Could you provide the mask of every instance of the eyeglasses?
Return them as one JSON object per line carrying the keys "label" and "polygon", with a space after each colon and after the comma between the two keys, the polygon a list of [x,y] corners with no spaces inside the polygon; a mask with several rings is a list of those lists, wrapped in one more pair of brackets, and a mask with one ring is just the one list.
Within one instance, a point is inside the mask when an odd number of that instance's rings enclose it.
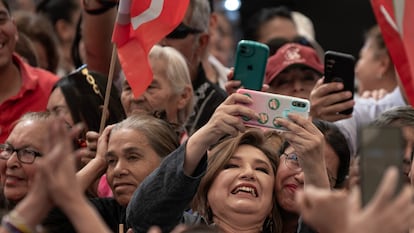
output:
{"label": "eyeglasses", "polygon": [[190,34],[195,34],[200,33],[203,31],[198,29],[192,28],[182,23],[180,23],[178,27],[177,27],[170,33],[166,36],[166,38],[173,39],[181,39],[185,38]]}
{"label": "eyeglasses", "polygon": [[17,155],[17,159],[22,163],[28,164],[32,164],[35,161],[36,157],[40,157],[43,155],[39,152],[31,149],[26,148],[28,147],[20,148],[15,149],[12,145],[8,144],[0,144],[0,159],[7,160],[12,156],[15,151]]}
{"label": "eyeglasses", "polygon": [[[285,155],[286,159],[285,157],[284,163],[285,161],[285,166],[292,170],[296,171],[297,172],[301,172],[302,170],[302,169],[298,161],[298,156],[294,153],[286,154],[288,153],[284,153],[281,155]],[[335,178],[329,170],[330,169],[326,168],[330,184],[336,185],[337,178]]]}

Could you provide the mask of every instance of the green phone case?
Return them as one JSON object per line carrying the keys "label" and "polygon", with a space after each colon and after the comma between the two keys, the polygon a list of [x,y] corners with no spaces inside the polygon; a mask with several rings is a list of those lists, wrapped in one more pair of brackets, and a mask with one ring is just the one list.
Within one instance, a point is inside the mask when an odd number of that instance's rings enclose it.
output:
{"label": "green phone case", "polygon": [[254,41],[245,40],[241,40],[238,44],[236,54],[235,64],[234,71],[234,80],[240,80],[242,85],[245,89],[256,90],[260,91],[262,88],[265,72],[267,61],[269,54],[269,50],[268,46],[262,43]]}

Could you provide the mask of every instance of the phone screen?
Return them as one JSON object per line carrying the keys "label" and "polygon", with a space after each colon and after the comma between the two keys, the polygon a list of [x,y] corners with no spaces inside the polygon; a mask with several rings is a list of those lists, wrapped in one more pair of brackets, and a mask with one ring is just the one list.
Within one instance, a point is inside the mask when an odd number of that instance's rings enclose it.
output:
{"label": "phone screen", "polygon": [[360,134],[361,145],[360,152],[360,163],[361,181],[362,201],[364,205],[369,202],[374,195],[386,169],[391,166],[396,166],[401,171],[397,191],[401,190],[403,183],[403,175],[402,170],[404,150],[404,141],[401,130],[400,128],[394,127],[365,126],[361,129]]}

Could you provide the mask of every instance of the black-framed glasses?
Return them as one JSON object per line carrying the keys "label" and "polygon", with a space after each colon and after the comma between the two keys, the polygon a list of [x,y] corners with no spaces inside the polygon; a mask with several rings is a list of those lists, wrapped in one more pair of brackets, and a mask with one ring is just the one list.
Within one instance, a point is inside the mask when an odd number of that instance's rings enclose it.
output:
{"label": "black-framed glasses", "polygon": [[166,36],[166,38],[173,39],[181,39],[185,38],[190,34],[197,34],[202,32],[203,31],[195,28],[193,28],[188,26],[183,23],[180,23],[173,31]]}
{"label": "black-framed glasses", "polygon": [[[281,154],[284,155],[286,157],[284,161],[286,167],[297,172],[301,172],[302,171],[302,167],[300,165],[298,160],[298,156],[294,152],[289,154],[285,153]],[[331,185],[335,185],[336,183],[337,178],[332,175],[328,168],[326,168],[328,176],[329,181]]]}
{"label": "black-framed glasses", "polygon": [[40,157],[43,155],[39,152],[34,150],[27,147],[19,148],[14,148],[12,145],[8,144],[0,144],[0,159],[7,160],[12,156],[14,152],[16,152],[17,158],[21,163],[30,164],[34,163],[36,157]]}

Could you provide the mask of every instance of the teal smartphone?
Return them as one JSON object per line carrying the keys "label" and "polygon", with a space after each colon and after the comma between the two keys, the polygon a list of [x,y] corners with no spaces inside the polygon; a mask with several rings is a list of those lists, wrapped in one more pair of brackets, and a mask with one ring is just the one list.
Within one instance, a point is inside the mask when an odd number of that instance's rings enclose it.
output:
{"label": "teal smartphone", "polygon": [[396,191],[396,195],[401,189],[404,182],[404,176],[402,168],[403,164],[404,148],[405,148],[403,135],[401,129],[397,127],[385,126],[381,127],[368,125],[362,128],[359,133],[361,149],[360,150],[360,182],[362,194],[362,202],[364,206],[372,199],[383,177],[384,172],[388,167],[393,166],[397,167],[400,172]]}
{"label": "teal smartphone", "polygon": [[241,80],[241,87],[252,90],[256,90],[258,91],[262,89],[267,61],[269,54],[269,50],[268,46],[262,43],[254,41],[245,40],[241,40],[238,44],[236,52],[234,71],[234,75],[233,80]]}

